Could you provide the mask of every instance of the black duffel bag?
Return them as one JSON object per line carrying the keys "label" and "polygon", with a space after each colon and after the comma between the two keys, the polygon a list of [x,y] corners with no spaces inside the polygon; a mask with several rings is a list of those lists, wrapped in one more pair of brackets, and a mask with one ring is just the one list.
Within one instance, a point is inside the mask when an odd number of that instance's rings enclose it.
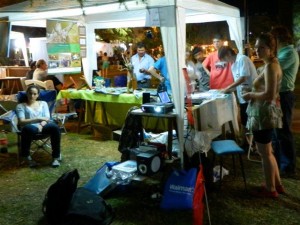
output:
{"label": "black duffel bag", "polygon": [[65,224],[68,225],[107,225],[111,224],[114,218],[114,212],[111,206],[105,202],[103,198],[95,193],[80,186],[73,195],[68,212],[66,216]]}

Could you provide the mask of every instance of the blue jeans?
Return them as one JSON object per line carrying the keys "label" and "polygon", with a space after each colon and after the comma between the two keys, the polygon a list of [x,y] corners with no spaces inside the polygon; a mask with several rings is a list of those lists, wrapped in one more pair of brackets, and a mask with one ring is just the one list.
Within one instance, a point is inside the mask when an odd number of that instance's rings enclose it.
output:
{"label": "blue jeans", "polygon": [[[51,135],[50,136],[51,143],[52,149],[52,157],[55,158],[59,158],[60,154],[61,133],[59,128],[58,125],[53,122],[48,122],[43,128],[41,134]],[[38,134],[38,129],[35,125],[27,124],[22,128],[21,133],[21,153],[23,157],[25,157],[29,156],[31,143],[35,135]]]}
{"label": "blue jeans", "polygon": [[291,90],[286,92],[280,92],[280,99],[281,107],[283,114],[282,120],[283,122],[283,127],[280,129],[276,129],[277,143],[274,148],[275,157],[276,157],[279,168],[281,170],[289,172],[295,172],[296,164],[296,151],[294,143],[294,139],[293,134],[291,128],[293,114],[293,110],[295,105],[295,95]]}

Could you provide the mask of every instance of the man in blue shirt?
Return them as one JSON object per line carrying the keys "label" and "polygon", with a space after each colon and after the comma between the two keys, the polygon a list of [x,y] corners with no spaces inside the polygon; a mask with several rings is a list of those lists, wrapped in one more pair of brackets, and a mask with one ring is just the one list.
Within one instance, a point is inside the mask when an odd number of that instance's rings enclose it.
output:
{"label": "man in blue shirt", "polygon": [[[164,82],[164,84],[167,90],[168,94],[171,94],[172,91],[171,86],[170,79],[169,77],[167,65],[166,58],[167,57],[163,56],[156,61],[152,67],[150,67],[149,71],[151,74],[152,75],[157,78],[162,82]],[[159,70],[161,76],[158,75],[155,70]]]}
{"label": "man in blue shirt", "polygon": [[154,60],[151,56],[146,53],[146,49],[144,43],[140,42],[138,43],[137,44],[137,53],[131,57],[131,63],[133,66],[133,75],[136,77],[137,83],[138,88],[150,88],[151,86],[151,78],[150,74],[147,70],[154,64]]}

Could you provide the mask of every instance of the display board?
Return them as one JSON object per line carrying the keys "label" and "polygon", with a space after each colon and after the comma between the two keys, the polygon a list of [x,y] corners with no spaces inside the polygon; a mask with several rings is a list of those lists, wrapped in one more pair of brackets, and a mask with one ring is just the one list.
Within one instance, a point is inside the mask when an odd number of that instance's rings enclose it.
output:
{"label": "display board", "polygon": [[46,26],[47,38],[48,67],[48,74],[67,73],[77,73],[81,71],[80,41],[79,36],[79,29],[77,23],[72,21],[52,20],[47,20]]}

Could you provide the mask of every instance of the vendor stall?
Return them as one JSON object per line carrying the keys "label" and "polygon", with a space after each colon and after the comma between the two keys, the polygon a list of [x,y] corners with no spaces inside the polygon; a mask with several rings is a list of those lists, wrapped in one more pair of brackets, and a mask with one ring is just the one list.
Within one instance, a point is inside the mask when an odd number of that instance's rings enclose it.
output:
{"label": "vendor stall", "polygon": [[100,29],[122,27],[129,27],[160,26],[167,63],[170,76],[171,85],[176,92],[173,93],[173,98],[177,115],[177,120],[179,135],[179,142],[183,151],[183,130],[184,108],[184,80],[182,70],[185,66],[186,29],[185,23],[197,23],[215,21],[227,21],[229,28],[231,39],[235,41],[240,52],[242,52],[242,34],[240,16],[240,11],[236,8],[216,0],[176,0],[164,1],[158,0],[138,1],[138,5],[136,0],[119,2],[115,0],[107,1],[82,1],[81,6],[77,1],[65,0],[60,2],[60,4],[54,4],[55,0],[38,0],[36,1],[27,1],[1,9],[0,17],[8,16],[12,24],[20,24],[20,21],[28,20],[37,20],[55,18],[63,18],[77,20],[86,27],[86,55],[89,63],[86,69],[90,84],[92,79],[92,71],[97,68],[96,53],[93,44],[95,41],[95,29]]}

